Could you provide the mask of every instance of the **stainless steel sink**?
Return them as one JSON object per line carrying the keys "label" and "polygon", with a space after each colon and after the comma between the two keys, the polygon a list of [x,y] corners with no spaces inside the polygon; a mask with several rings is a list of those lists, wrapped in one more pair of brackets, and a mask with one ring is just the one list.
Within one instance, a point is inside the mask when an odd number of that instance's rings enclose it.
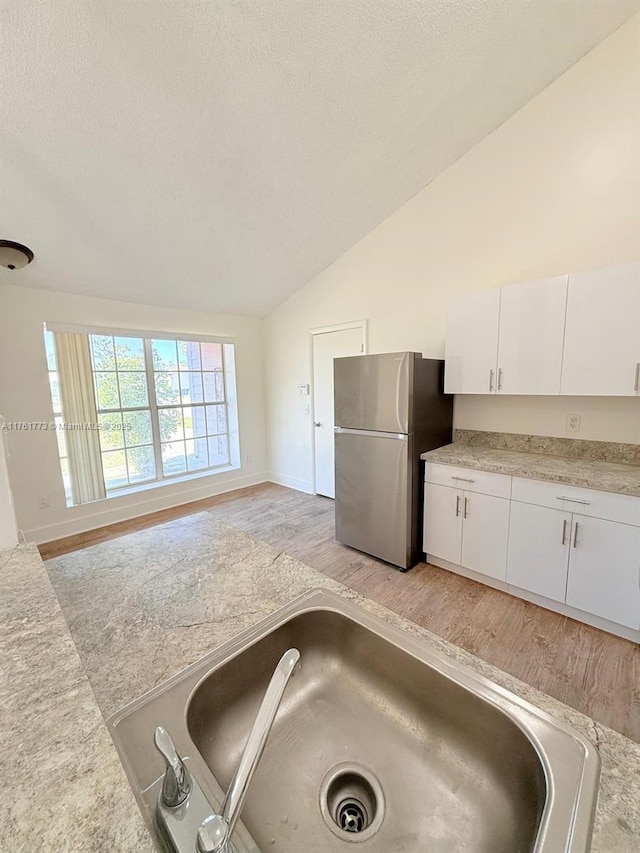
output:
{"label": "stainless steel sink", "polygon": [[233,839],[238,851],[289,853],[401,853],[585,853],[589,848],[599,775],[599,758],[592,744],[569,727],[412,637],[334,594],[320,590],[301,597],[117,713],[108,723],[142,809],[152,827],[163,766],[152,745],[155,725],[166,726],[215,810],[232,776],[275,664],[286,649],[297,647],[303,664],[285,696]]}

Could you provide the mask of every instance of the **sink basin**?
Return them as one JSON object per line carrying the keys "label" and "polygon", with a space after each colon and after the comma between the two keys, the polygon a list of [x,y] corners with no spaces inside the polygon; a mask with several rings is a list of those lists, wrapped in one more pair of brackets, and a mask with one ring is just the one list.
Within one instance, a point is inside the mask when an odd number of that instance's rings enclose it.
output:
{"label": "sink basin", "polygon": [[237,850],[283,853],[392,853],[586,853],[589,849],[600,764],[594,746],[572,729],[412,637],[336,595],[320,590],[302,597],[116,714],[108,723],[143,811],[152,826],[162,765],[153,748],[153,730],[160,723],[168,729],[215,810],[233,774],[274,667],[284,650],[294,647],[301,651],[301,668],[289,684],[263,756],[253,780],[234,839]]}

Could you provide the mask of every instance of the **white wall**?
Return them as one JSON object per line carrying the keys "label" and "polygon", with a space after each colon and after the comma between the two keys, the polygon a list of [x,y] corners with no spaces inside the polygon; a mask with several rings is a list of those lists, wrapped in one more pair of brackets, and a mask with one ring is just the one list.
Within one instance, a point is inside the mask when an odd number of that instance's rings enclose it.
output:
{"label": "white wall", "polygon": [[[266,458],[262,323],[258,320],[233,316],[164,308],[5,285],[0,287],[0,408],[7,421],[51,421],[52,413],[43,336],[43,322],[50,321],[139,330],[229,335],[235,339],[239,419],[242,466],[239,470],[207,476],[187,482],[170,484],[129,495],[71,508],[66,507],[59,466],[55,432],[5,432],[10,453],[9,474],[14,495],[18,522],[28,539],[41,542],[265,480]],[[42,496],[51,503],[49,508],[41,509],[38,502]]]}
{"label": "white wall", "polygon": [[[640,84],[638,55],[640,16],[636,16],[413,198],[320,275],[271,314],[266,323],[268,366],[267,389],[270,430],[270,475],[274,480],[312,490],[312,428],[296,390],[297,382],[310,382],[309,328],[364,318],[369,319],[369,351],[418,350],[431,357],[443,356],[445,305],[453,293],[635,260],[640,254]],[[582,437],[615,441],[639,441],[640,399],[587,402],[582,398],[469,398],[456,400],[456,426],[470,428],[563,435],[566,412],[582,412]]]}

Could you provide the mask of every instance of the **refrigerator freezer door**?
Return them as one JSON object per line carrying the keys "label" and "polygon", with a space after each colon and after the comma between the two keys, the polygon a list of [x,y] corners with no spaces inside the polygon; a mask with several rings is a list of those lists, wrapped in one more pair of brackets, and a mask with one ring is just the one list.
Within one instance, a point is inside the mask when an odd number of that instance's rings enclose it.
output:
{"label": "refrigerator freezer door", "polygon": [[411,562],[411,465],[413,437],[400,434],[376,434],[370,431],[362,432],[336,429],[335,439],[336,471],[336,539],[345,544],[403,568],[408,568]]}
{"label": "refrigerator freezer door", "polygon": [[413,431],[412,418],[412,394],[415,353],[406,352],[339,358],[334,361],[335,425],[341,427],[399,433],[409,433]]}

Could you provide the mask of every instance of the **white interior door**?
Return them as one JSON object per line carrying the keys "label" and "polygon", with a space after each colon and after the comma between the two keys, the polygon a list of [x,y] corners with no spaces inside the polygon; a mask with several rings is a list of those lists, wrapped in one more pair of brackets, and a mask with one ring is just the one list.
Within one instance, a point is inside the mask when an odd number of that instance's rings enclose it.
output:
{"label": "white interior door", "polygon": [[313,370],[313,409],[315,440],[315,493],[331,498],[335,497],[334,451],[334,394],[333,363],[335,358],[360,355],[364,352],[364,331],[362,327],[351,328],[312,334]]}

